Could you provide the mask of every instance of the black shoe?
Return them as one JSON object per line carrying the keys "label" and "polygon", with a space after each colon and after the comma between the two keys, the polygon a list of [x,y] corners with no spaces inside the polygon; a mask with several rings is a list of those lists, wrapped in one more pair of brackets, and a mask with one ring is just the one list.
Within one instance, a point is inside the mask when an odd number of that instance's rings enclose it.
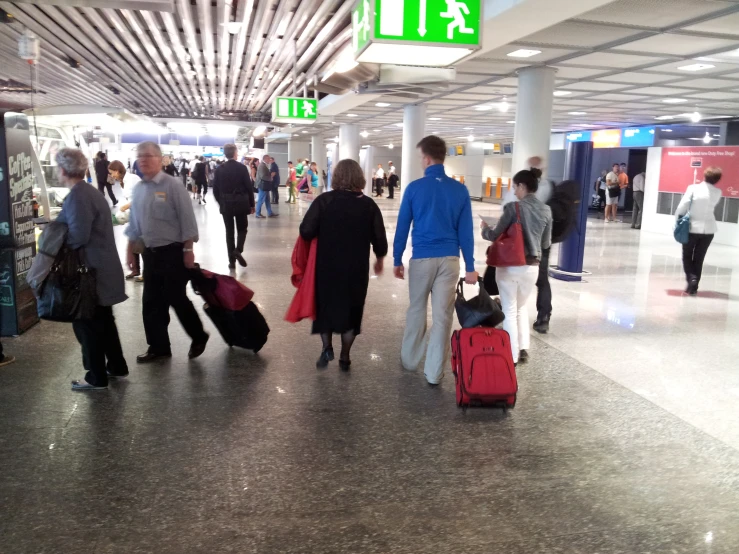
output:
{"label": "black shoe", "polygon": [[550,319],[548,315],[547,317],[537,319],[532,328],[537,332],[541,334],[547,334],[549,330],[549,323]]}
{"label": "black shoe", "polygon": [[347,372],[350,370],[351,362],[350,360],[339,360],[339,364],[341,372],[342,371]]}
{"label": "black shoe", "polygon": [[76,380],[71,383],[73,391],[85,391],[102,390],[106,390],[108,386],[97,386],[87,383],[83,383],[80,381]]}
{"label": "black shoe", "polygon": [[529,354],[528,354],[527,350],[520,350],[519,355],[519,361],[520,363],[524,363],[528,362],[529,358]]}
{"label": "black shoe", "polygon": [[695,296],[697,295],[699,283],[698,283],[697,279],[693,279],[689,281],[687,288],[685,292],[691,296]]}
{"label": "black shoe", "polygon": [[242,254],[236,250],[233,254],[236,260],[243,267],[247,267],[248,264]]}
{"label": "black shoe", "polygon": [[147,353],[137,356],[136,361],[140,364],[145,364],[164,359],[171,358],[172,355],[171,352],[167,353],[154,353],[147,350]]}
{"label": "black shoe", "polygon": [[316,367],[319,369],[323,369],[327,367],[330,361],[334,361],[334,352],[332,348],[324,350],[316,363]]}
{"label": "black shoe", "polygon": [[204,340],[200,341],[193,341],[188,355],[188,359],[193,359],[197,358],[203,354],[206,348],[210,336],[206,334]]}
{"label": "black shoe", "polygon": [[228,266],[230,270],[232,270],[236,269],[236,263],[233,261],[231,261]]}
{"label": "black shoe", "polygon": [[129,372],[127,368],[124,372],[112,372],[110,369],[106,370],[108,377],[114,379],[125,378],[129,376]]}
{"label": "black shoe", "polygon": [[272,218],[279,217],[279,214],[273,213],[273,214],[268,216],[268,218]]}

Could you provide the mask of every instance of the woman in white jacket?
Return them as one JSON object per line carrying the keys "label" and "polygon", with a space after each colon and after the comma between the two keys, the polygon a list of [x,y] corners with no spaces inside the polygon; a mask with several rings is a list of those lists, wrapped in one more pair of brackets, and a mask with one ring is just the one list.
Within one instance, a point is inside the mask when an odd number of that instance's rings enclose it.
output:
{"label": "woman in white jacket", "polygon": [[696,185],[689,185],[676,211],[677,219],[690,212],[690,241],[683,246],[683,265],[688,285],[685,292],[693,297],[697,294],[702,272],[705,256],[717,230],[717,226],[714,211],[722,196],[722,191],[715,185],[721,180],[722,170],[717,167],[708,167],[704,173],[704,181]]}

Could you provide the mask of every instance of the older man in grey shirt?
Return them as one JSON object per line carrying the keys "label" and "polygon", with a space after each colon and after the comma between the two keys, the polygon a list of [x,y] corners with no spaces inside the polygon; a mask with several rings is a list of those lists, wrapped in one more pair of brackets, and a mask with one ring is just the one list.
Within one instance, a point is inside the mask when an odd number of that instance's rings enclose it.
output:
{"label": "older man in grey shirt", "polygon": [[264,218],[261,213],[262,205],[266,203],[267,215],[271,218],[276,217],[280,214],[273,213],[271,205],[270,195],[273,185],[272,176],[270,170],[271,156],[265,155],[257,170],[257,175],[256,182],[258,190],[258,197],[256,209],[256,218]]}
{"label": "older man in grey shirt", "polygon": [[144,142],[137,146],[137,160],[143,176],[141,183],[135,188],[131,204],[131,214],[126,234],[129,238],[128,257],[129,267],[133,268],[135,251],[143,251],[144,269],[143,318],[148,347],[147,352],[137,357],[137,363],[147,363],[163,358],[171,357],[171,346],[168,333],[170,307],[174,308],[176,314],[192,341],[189,358],[196,358],[203,353],[209,338],[193,305],[187,296],[186,287],[190,279],[190,270],[195,267],[193,245],[198,239],[198,229],[190,198],[178,179],[168,175],[162,171],[162,154],[159,146],[152,142]]}

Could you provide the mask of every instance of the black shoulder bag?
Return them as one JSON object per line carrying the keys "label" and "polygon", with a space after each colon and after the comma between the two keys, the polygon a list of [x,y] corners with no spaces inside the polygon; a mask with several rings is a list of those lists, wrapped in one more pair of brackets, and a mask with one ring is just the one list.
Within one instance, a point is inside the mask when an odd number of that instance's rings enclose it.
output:
{"label": "black shoulder bag", "polygon": [[37,293],[37,304],[38,314],[41,319],[60,322],[72,322],[78,320],[93,318],[97,304],[97,298],[95,270],[88,268],[83,260],[84,249],[74,250],[65,245],[60,251],[46,278]]}

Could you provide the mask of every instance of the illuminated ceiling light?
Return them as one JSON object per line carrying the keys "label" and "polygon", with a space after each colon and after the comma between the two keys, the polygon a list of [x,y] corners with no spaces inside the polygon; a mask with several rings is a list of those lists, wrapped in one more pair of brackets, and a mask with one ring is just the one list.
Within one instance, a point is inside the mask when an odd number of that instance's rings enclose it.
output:
{"label": "illuminated ceiling light", "polygon": [[468,142],[472,142],[476,139],[475,138],[471,133],[467,138]]}
{"label": "illuminated ceiling light", "polygon": [[374,129],[373,132],[381,132],[381,130],[379,129]]}
{"label": "illuminated ceiling light", "polygon": [[281,21],[277,29],[276,30],[276,35],[279,36],[284,36],[291,18],[290,17],[286,17],[281,20]]}
{"label": "illuminated ceiling light", "polygon": [[659,121],[666,120],[670,120],[675,119],[675,116],[669,115],[664,115],[662,116],[658,116],[653,119],[657,120],[661,120]]}
{"label": "illuminated ceiling light", "polygon": [[528,49],[520,49],[507,54],[508,57],[521,58],[527,58],[535,56],[542,53],[540,50]]}
{"label": "illuminated ceiling light", "polygon": [[715,66],[711,64],[695,63],[696,64],[691,64],[679,67],[676,69],[683,71],[695,72],[700,71],[707,69],[714,68]]}
{"label": "illuminated ceiling light", "polygon": [[661,130],[664,132],[670,133],[674,131],[672,129],[668,129],[666,128]]}
{"label": "illuminated ceiling light", "polygon": [[663,103],[670,104],[676,104],[685,103],[689,101],[687,99],[675,98],[673,98],[663,99]]}
{"label": "illuminated ceiling light", "polygon": [[695,123],[700,122],[702,118],[700,113],[696,112],[693,112],[690,116],[691,121]]}
{"label": "illuminated ceiling light", "polygon": [[367,138],[369,136],[369,132],[367,131],[363,131],[359,134],[364,138]]}
{"label": "illuminated ceiling light", "polygon": [[234,21],[227,23],[226,26],[228,33],[232,35],[238,34],[241,29],[242,25],[242,22]]}
{"label": "illuminated ceiling light", "polygon": [[501,113],[506,113],[509,109],[509,103],[508,103],[506,98],[504,97],[503,101],[499,103],[498,108]]}
{"label": "illuminated ceiling light", "polygon": [[388,143],[388,148],[391,149],[395,148],[394,147],[394,146],[391,142],[389,145]]}
{"label": "illuminated ceiling light", "polygon": [[259,126],[255,128],[253,132],[253,136],[257,137],[261,136],[265,133],[267,129],[266,126]]}
{"label": "illuminated ceiling light", "polygon": [[345,115],[347,115],[347,117],[353,118],[357,117],[357,114],[350,113]]}
{"label": "illuminated ceiling light", "polygon": [[571,91],[557,90],[558,91],[554,91],[553,95],[557,97],[561,97],[571,95],[572,93]]}
{"label": "illuminated ceiling light", "polygon": [[300,132],[303,134],[307,134],[309,132],[305,130],[304,130]]}
{"label": "illuminated ceiling light", "polygon": [[514,120],[510,121],[505,122],[507,123],[510,124],[514,124],[517,122]]}
{"label": "illuminated ceiling light", "polygon": [[182,117],[186,117],[186,113],[181,113],[180,116]]}
{"label": "illuminated ceiling light", "polygon": [[431,118],[427,118],[431,121],[439,121],[443,118],[437,117],[429,117]]}
{"label": "illuminated ceiling light", "polygon": [[335,136],[333,140],[337,143],[339,143],[340,138],[338,137],[340,136]]}
{"label": "illuminated ceiling light", "polygon": [[389,103],[383,102],[379,102],[375,104],[377,108],[378,107],[382,107],[382,108],[391,106],[391,104]]}
{"label": "illuminated ceiling light", "polygon": [[577,116],[586,115],[587,113],[588,112],[575,111],[573,112],[568,112],[569,115],[573,115]]}
{"label": "illuminated ceiling light", "polygon": [[463,128],[463,130],[472,130],[475,128],[473,127],[467,127]]}
{"label": "illuminated ceiling light", "polygon": [[403,123],[395,123],[397,124],[393,124],[397,127],[401,128],[403,127]]}
{"label": "illuminated ceiling light", "polygon": [[703,142],[706,144],[708,144],[713,140],[708,130],[703,138]]}
{"label": "illuminated ceiling light", "polygon": [[487,111],[492,110],[493,107],[488,105],[480,105],[475,108],[476,111]]}

